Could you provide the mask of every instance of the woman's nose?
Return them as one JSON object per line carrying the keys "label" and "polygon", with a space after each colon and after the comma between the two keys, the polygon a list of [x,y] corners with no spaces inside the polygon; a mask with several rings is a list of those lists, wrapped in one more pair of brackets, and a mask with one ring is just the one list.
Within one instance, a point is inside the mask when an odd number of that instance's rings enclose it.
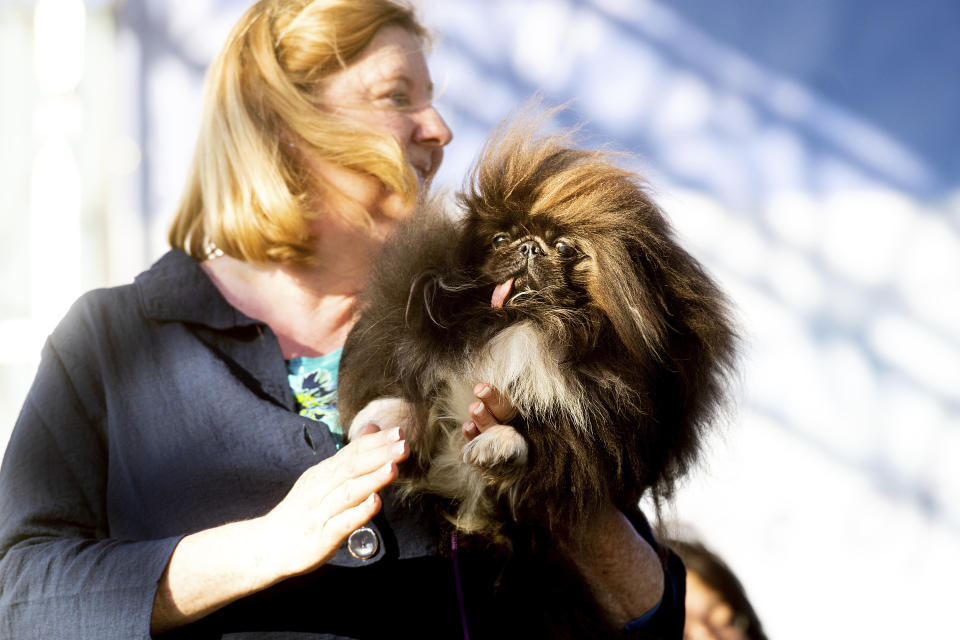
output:
{"label": "woman's nose", "polygon": [[416,136],[417,142],[441,146],[447,145],[453,139],[453,134],[435,107],[431,104],[422,109],[417,115],[417,125]]}

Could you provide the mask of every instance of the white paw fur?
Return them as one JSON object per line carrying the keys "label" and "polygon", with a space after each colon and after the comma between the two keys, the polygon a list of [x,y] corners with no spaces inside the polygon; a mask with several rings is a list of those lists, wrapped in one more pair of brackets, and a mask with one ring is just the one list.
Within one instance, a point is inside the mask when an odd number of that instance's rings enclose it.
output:
{"label": "white paw fur", "polygon": [[348,439],[353,440],[361,428],[370,423],[376,424],[381,430],[393,428],[399,426],[408,434],[412,431],[414,414],[412,405],[403,399],[396,397],[382,397],[374,400],[367,404],[354,418],[349,428]]}
{"label": "white paw fur", "polygon": [[508,462],[512,464],[521,465],[527,461],[528,447],[526,440],[513,427],[506,425],[494,425],[473,439],[464,446],[461,453],[462,460],[469,464],[482,467],[491,467]]}

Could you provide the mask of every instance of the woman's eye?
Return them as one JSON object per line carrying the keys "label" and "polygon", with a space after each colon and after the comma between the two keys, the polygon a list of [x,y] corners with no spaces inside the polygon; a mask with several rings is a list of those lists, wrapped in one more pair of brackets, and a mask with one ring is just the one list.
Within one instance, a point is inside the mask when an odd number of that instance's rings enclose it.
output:
{"label": "woman's eye", "polygon": [[562,257],[571,257],[575,256],[577,252],[575,248],[570,244],[566,242],[562,241],[558,241],[554,246],[558,254]]}
{"label": "woman's eye", "polygon": [[493,239],[492,243],[494,248],[497,249],[502,247],[508,244],[510,240],[508,234],[497,234]]}
{"label": "woman's eye", "polygon": [[409,95],[407,93],[400,91],[389,93],[386,97],[392,105],[397,108],[407,108],[411,106],[412,102]]}

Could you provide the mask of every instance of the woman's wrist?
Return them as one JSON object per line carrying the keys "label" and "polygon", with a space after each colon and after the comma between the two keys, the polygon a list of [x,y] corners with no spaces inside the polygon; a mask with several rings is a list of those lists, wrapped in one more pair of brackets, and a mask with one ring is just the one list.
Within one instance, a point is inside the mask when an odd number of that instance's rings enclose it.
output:
{"label": "woman's wrist", "polygon": [[257,591],[293,576],[306,572],[297,554],[292,553],[294,544],[284,539],[285,527],[267,514],[238,524],[246,530],[242,533],[249,563],[248,572],[249,588],[253,591]]}
{"label": "woman's wrist", "polygon": [[310,533],[303,530],[303,522],[292,521],[278,508],[260,517],[248,521],[247,543],[252,565],[250,575],[251,585],[260,585],[265,588],[289,578],[307,573],[324,562],[327,558],[317,556],[315,551],[306,549],[309,545],[305,539]]}

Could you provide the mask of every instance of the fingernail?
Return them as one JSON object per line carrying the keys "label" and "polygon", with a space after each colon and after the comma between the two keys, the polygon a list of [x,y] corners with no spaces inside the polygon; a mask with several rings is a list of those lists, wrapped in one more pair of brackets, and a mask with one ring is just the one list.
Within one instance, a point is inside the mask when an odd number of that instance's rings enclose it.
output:
{"label": "fingernail", "polygon": [[392,474],[393,470],[393,462],[391,462],[384,465],[381,469],[382,476],[383,475],[388,476]]}
{"label": "fingernail", "polygon": [[402,455],[406,449],[406,445],[405,441],[401,440],[402,441],[398,442],[391,447],[391,453],[395,455]]}
{"label": "fingernail", "polygon": [[476,424],[472,421],[466,421],[463,426],[463,431],[468,434],[473,433],[476,429]]}
{"label": "fingernail", "polygon": [[485,384],[481,383],[475,386],[474,391],[475,396],[482,398],[486,398],[490,393],[490,387]]}
{"label": "fingernail", "polygon": [[388,441],[396,441],[401,439],[401,431],[400,427],[396,427],[391,429],[388,435]]}
{"label": "fingernail", "polygon": [[478,402],[471,405],[470,410],[471,414],[475,416],[479,416],[483,410],[483,404]]}

